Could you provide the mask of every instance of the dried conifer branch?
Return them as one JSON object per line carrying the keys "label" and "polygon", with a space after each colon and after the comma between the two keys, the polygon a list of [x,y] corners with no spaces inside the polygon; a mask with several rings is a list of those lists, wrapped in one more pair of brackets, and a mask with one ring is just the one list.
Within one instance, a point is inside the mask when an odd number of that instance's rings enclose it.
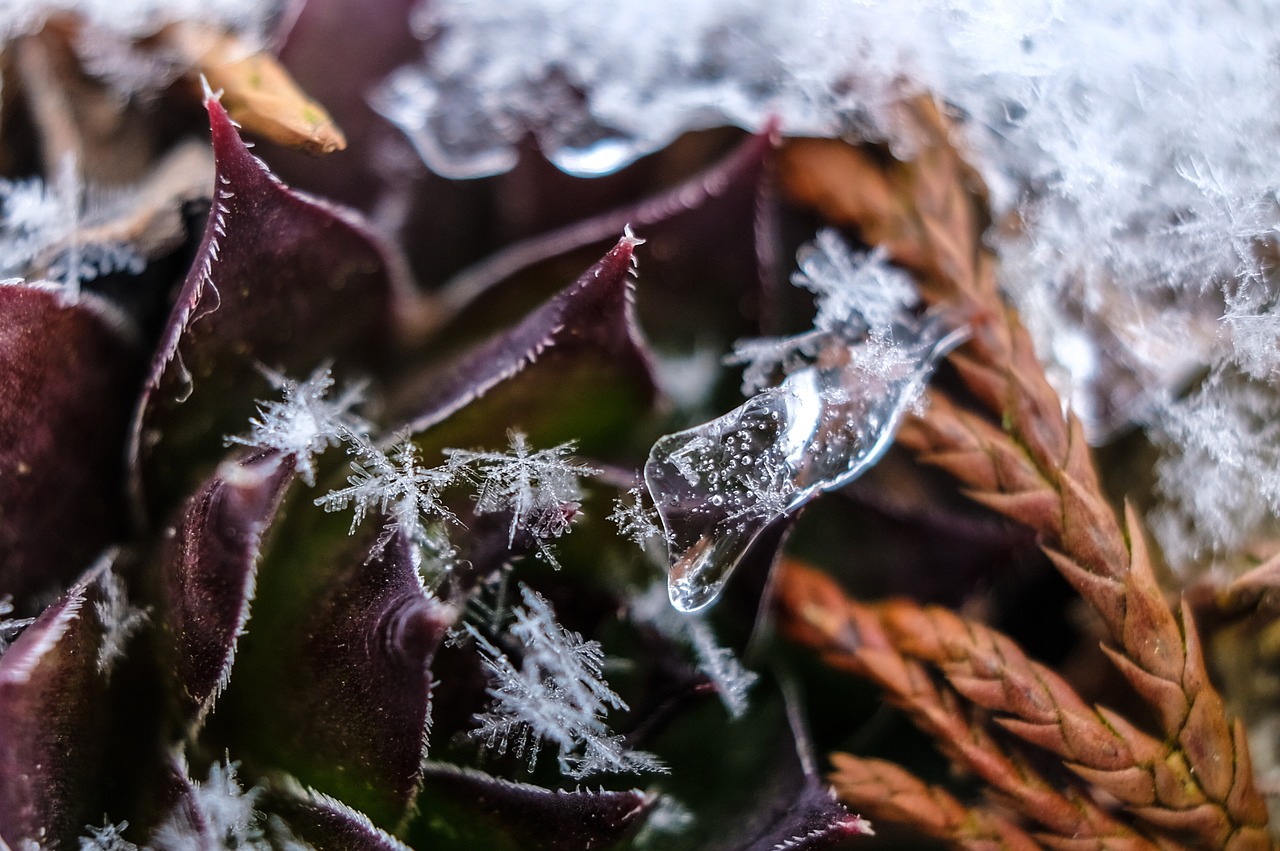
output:
{"label": "dried conifer branch", "polygon": [[1166,606],[1135,517],[1127,517],[1127,535],[1104,496],[1078,420],[1063,411],[1015,311],[1004,303],[995,284],[995,259],[981,242],[986,206],[981,185],[950,142],[946,121],[930,100],[910,101],[905,117],[918,131],[916,159],[882,166],[863,151],[835,142],[803,141],[786,150],[780,172],[791,197],[820,209],[827,218],[860,231],[869,242],[884,244],[897,262],[915,272],[927,301],[957,308],[973,326],[973,340],[950,357],[964,383],[986,412],[965,411],[935,392],[927,415],[903,428],[899,438],[925,461],[945,468],[961,481],[976,500],[1038,531],[1043,548],[1068,580],[1102,616],[1120,650],[1110,655],[1133,686],[1158,710],[1165,738],[1160,763],[1185,766],[1189,785],[1158,789],[1157,802],[1169,827],[1199,836],[1208,848],[1268,849],[1266,809],[1253,780],[1242,726],[1228,722],[1222,700],[1210,684],[1195,627],[1184,606],[1176,615]]}
{"label": "dried conifer branch", "polygon": [[[849,600],[825,574],[792,562],[784,563],[778,584],[782,626],[791,636],[821,651],[825,662],[871,679],[885,691],[887,701],[907,712],[920,729],[934,738],[953,763],[979,777],[1016,811],[1046,827],[1041,842],[1052,847],[1150,851],[1185,847],[1172,842],[1153,842],[1106,812],[1084,791],[1069,784],[1053,784],[1018,752],[997,739],[981,718],[976,717],[955,692],[937,686],[923,662],[902,651],[903,643],[895,628],[910,624],[905,614],[891,621],[893,610]],[[1068,724],[1065,739],[1088,757],[1096,751],[1122,767],[1119,772],[1080,770],[1081,777],[1109,793],[1132,793],[1134,755],[1128,751],[1125,739],[1083,703],[1070,687],[1055,677],[1055,689],[1039,697],[1037,721],[1060,710],[1067,718],[1084,720]],[[1014,713],[997,699],[972,701],[985,709]],[[948,639],[933,633],[924,640],[930,646],[946,646]],[[1150,784],[1138,786],[1142,802],[1150,802]],[[1045,744],[1010,724],[1013,733],[1037,744]],[[1160,743],[1148,739],[1148,754],[1160,755]],[[954,625],[963,633],[966,624],[954,616]],[[1094,773],[1111,782],[1114,789],[1094,778]],[[863,807],[862,798],[845,802]],[[956,686],[962,696],[970,697],[963,686]],[[908,612],[912,603],[900,604]],[[1061,755],[1071,760],[1075,752]]]}
{"label": "dried conifer branch", "polygon": [[830,757],[836,770],[829,777],[839,798],[845,803],[869,815],[872,819],[910,825],[924,834],[966,851],[1035,851],[1043,846],[1024,831],[996,812],[984,807],[966,807],[945,790],[925,783],[893,763],[872,759],[864,759],[842,753],[835,753]]}

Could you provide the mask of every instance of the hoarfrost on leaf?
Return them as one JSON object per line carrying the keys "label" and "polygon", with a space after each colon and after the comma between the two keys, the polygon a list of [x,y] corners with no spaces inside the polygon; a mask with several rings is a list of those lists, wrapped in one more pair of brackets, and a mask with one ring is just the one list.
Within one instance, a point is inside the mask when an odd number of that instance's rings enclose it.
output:
{"label": "hoarfrost on leaf", "polygon": [[283,401],[259,401],[257,417],[250,420],[250,431],[246,436],[228,436],[225,443],[279,451],[294,458],[296,468],[308,486],[315,486],[314,457],[341,443],[346,435],[365,435],[370,429],[369,424],[352,412],[362,401],[365,385],[361,383],[346,387],[333,399],[327,398],[334,385],[330,363],[317,368],[305,381],[299,383],[264,367],[260,370],[275,389],[281,392]]}
{"label": "hoarfrost on leaf", "polygon": [[896,272],[884,266],[883,256],[873,254],[856,262],[835,233],[827,231],[799,253],[804,269],[792,282],[821,292],[815,329],[795,337],[756,341],[748,373],[771,374],[778,365],[786,377],[779,386],[764,389],[733,411],[707,423],[658,439],[645,466],[645,481],[666,531],[670,556],[669,595],[674,607],[690,613],[711,604],[753,541],[771,523],[823,492],[845,486],[878,460],[891,443],[899,422],[918,400],[939,359],[968,335],[966,330],[951,331],[942,315],[917,316],[908,309],[913,301]]}
{"label": "hoarfrost on leaf", "polygon": [[560,626],[548,602],[536,592],[521,585],[522,605],[513,610],[514,621],[507,634],[523,650],[520,667],[470,624],[466,627],[478,644],[492,683],[488,692],[494,701],[489,711],[475,717],[480,726],[470,734],[501,753],[512,752],[534,766],[543,740],[556,744],[561,772],[578,779],[601,772],[664,771],[660,763],[650,754],[626,749],[622,737],[611,733],[604,720],[609,710],[629,708],[602,677],[604,656],[600,645]]}
{"label": "hoarfrost on leaf", "polygon": [[508,433],[509,450],[505,452],[446,449],[450,467],[478,487],[476,509],[480,513],[511,511],[508,544],[514,543],[517,532],[524,532],[532,537],[540,555],[556,568],[560,567],[548,542],[566,532],[577,515],[583,493],[579,479],[600,472],[594,468],[570,460],[575,447],[572,441],[548,449],[530,450],[526,434],[511,429]]}
{"label": "hoarfrost on leaf", "polygon": [[97,666],[99,673],[109,676],[116,662],[124,656],[126,646],[129,640],[145,623],[149,616],[149,609],[135,606],[129,602],[124,581],[111,569],[107,569],[100,576],[98,582],[102,597],[93,605],[104,630],[102,641],[98,651]]}
{"label": "hoarfrost on leaf", "polygon": [[4,653],[12,642],[23,630],[34,622],[35,618],[12,618],[8,616],[14,612],[11,595],[4,595],[0,600],[0,656]]}

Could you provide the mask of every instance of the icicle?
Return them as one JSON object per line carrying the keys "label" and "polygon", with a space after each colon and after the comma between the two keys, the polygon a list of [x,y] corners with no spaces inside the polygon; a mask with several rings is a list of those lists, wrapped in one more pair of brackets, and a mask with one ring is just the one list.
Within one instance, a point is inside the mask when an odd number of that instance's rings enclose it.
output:
{"label": "icicle", "polygon": [[668,591],[672,604],[681,611],[696,612],[714,602],[734,568],[763,529],[779,517],[800,507],[819,493],[847,485],[877,461],[892,442],[898,423],[919,397],[940,358],[965,339],[968,330],[950,331],[938,316],[919,322],[899,323],[854,345],[832,340],[813,364],[793,371],[779,386],[763,391],[733,411],[702,425],[661,438],[654,446],[645,467],[645,479],[669,539]]}

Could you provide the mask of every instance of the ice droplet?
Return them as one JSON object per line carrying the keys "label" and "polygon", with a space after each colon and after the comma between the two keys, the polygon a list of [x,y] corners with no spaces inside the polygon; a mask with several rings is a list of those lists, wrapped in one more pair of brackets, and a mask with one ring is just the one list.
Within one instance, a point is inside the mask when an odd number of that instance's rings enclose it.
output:
{"label": "ice droplet", "polygon": [[847,485],[874,464],[890,445],[899,422],[921,394],[939,359],[967,337],[967,328],[951,332],[937,316],[919,323],[895,324],[885,336],[853,345],[834,343],[816,363],[794,371],[778,386],[764,390],[736,409],[712,421],[659,439],[650,452],[643,475],[669,540],[668,594],[673,605],[683,612],[699,611],[713,603],[744,554],[767,525],[821,493]]}

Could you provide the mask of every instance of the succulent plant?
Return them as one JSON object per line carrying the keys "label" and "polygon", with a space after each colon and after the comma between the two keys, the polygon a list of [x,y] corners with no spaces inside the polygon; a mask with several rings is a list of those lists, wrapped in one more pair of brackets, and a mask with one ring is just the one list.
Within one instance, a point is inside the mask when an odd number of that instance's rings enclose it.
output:
{"label": "succulent plant", "polygon": [[[902,96],[893,106],[908,146],[801,136],[783,121],[690,131],[607,175],[570,177],[544,128],[517,116],[509,170],[456,180],[423,167],[423,141],[371,91],[422,50],[408,0],[308,0],[289,7],[268,50],[235,31],[174,17],[123,33],[94,27],[92,14],[35,14],[4,50],[0,140],[0,332],[0,849],[743,849],[911,847],[919,833],[961,848],[1265,848],[1267,820],[1243,733],[1210,683],[1193,616],[1165,605],[1136,514],[1113,510],[1078,423],[1050,387],[1017,315],[996,289],[988,197],[932,98]],[[1092,702],[1102,692],[1030,658],[1013,639],[952,609],[983,607],[1022,641],[1079,640],[1060,573],[1096,612],[1134,721]],[[1046,588],[1043,603],[1019,629],[1020,596]],[[876,838],[863,812],[892,829]],[[969,503],[933,467],[962,482]]]}

